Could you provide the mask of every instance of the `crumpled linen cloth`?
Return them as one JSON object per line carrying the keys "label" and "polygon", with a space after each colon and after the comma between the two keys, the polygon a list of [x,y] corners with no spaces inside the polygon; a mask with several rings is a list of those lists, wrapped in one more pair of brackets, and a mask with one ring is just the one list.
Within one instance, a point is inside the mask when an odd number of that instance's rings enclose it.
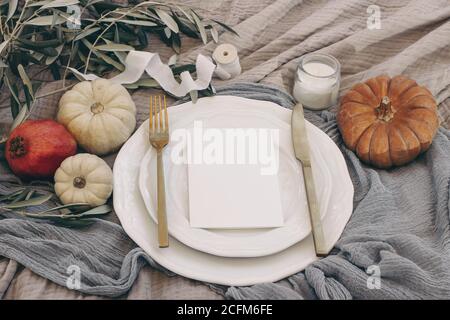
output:
{"label": "crumpled linen cloth", "polygon": [[[224,82],[215,80],[215,85],[220,85],[243,81],[256,82],[273,85],[288,92],[292,89],[295,68],[300,56],[309,52],[318,51],[332,54],[338,58],[342,66],[341,94],[355,83],[381,73],[395,74],[403,73],[412,77],[432,91],[439,104],[439,115],[443,127],[450,128],[450,23],[450,0],[422,1],[418,0],[376,1],[380,9],[380,29],[367,29],[369,14],[367,10],[374,2],[357,0],[319,1],[280,0],[242,1],[227,0],[213,1],[186,0],[181,3],[194,7],[204,17],[218,19],[234,27],[241,34],[239,38],[226,33],[221,35],[221,43],[230,42],[238,47],[243,73],[236,79]],[[5,257],[0,260],[0,298],[98,298],[99,296],[85,295],[65,288],[38,276],[26,268]],[[177,276],[169,277],[145,265],[131,290],[120,298],[219,298],[216,294],[195,282]],[[204,47],[198,40],[184,39],[180,62],[194,62],[198,53],[211,54],[216,45],[211,43]],[[34,117],[52,117],[56,114],[57,101],[61,95],[56,94],[37,101]],[[138,122],[143,121],[148,115],[148,90],[139,90],[132,93],[138,109]],[[152,36],[150,51],[159,52],[165,62],[173,52]],[[9,122],[8,94],[0,94],[0,118],[2,122]],[[61,82],[50,82],[41,88],[40,95],[61,88]],[[309,287],[299,280],[294,284],[303,290],[304,297],[312,297]],[[44,73],[31,72],[30,77],[48,80]],[[105,159],[112,165],[114,154]],[[308,275],[307,271],[295,279],[300,279]],[[243,298],[245,290],[236,290]],[[113,215],[110,220],[118,222]]]}
{"label": "crumpled linen cloth", "polygon": [[[305,271],[277,283],[269,283],[240,288],[209,285],[228,298],[243,299],[284,299],[318,298],[322,299],[421,298],[450,298],[450,254],[448,245],[450,238],[449,222],[450,204],[450,132],[443,128],[439,130],[430,149],[409,165],[388,171],[374,169],[361,164],[358,158],[341,143],[334,114],[326,111],[318,114],[307,111],[306,117],[329,135],[340,147],[346,159],[355,189],[353,214],[334,250],[331,255],[310,265]],[[160,271],[171,273],[157,264],[128,238],[119,224],[103,220],[83,229],[69,229],[24,219],[7,218],[0,221],[0,254],[21,263],[37,273],[61,285],[66,285],[70,276],[67,270],[72,265],[79,266],[81,273],[81,292],[111,297],[122,296],[129,290],[143,266],[147,264]],[[220,90],[219,94],[240,96],[260,100],[272,101],[289,108],[295,103],[290,96],[272,87],[244,83],[229,86]],[[374,288],[367,270],[374,267],[379,269],[378,285]],[[1,184],[0,194],[12,187],[7,181]]]}

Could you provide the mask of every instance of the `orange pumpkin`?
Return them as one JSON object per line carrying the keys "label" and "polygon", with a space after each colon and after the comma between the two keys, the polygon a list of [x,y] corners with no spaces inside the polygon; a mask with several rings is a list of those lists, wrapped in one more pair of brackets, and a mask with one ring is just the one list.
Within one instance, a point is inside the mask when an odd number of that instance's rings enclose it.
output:
{"label": "orange pumpkin", "polygon": [[380,168],[388,168],[405,164],[413,160],[421,153],[428,149],[439,126],[436,102],[432,94],[427,88],[418,85],[415,81],[404,76],[400,75],[392,78],[385,76],[379,76],[368,80],[364,83],[358,83],[349,90],[341,100],[340,107],[337,118],[339,128],[346,146],[357,154],[362,161]]}

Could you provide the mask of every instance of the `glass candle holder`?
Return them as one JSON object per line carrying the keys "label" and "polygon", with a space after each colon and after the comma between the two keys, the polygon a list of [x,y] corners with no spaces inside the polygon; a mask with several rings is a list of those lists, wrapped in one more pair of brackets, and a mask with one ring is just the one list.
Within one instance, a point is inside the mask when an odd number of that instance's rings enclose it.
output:
{"label": "glass candle holder", "polygon": [[337,103],[340,84],[340,64],[337,59],[330,55],[318,53],[313,53],[302,56],[296,71],[293,93],[296,100],[301,103],[306,108],[314,110],[320,110],[325,109]]}

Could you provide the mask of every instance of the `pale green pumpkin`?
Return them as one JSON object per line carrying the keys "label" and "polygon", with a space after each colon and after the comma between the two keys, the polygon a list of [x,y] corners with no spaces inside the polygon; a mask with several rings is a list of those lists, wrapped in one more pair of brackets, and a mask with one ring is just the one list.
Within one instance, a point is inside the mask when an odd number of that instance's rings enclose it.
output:
{"label": "pale green pumpkin", "polygon": [[113,188],[113,177],[112,170],[104,160],[95,155],[83,153],[65,159],[57,170],[54,177],[55,183],[55,192],[63,204],[80,203],[85,203],[95,207],[106,203],[112,192]]}
{"label": "pale green pumpkin", "polygon": [[134,130],[136,125],[136,107],[128,91],[121,84],[114,84],[107,80],[103,79],[81,82],[65,93],[62,97],[59,103],[59,110],[57,116],[57,120],[64,125],[70,131],[77,141],[79,145],[89,152],[99,155],[103,155],[117,150],[130,136]]}

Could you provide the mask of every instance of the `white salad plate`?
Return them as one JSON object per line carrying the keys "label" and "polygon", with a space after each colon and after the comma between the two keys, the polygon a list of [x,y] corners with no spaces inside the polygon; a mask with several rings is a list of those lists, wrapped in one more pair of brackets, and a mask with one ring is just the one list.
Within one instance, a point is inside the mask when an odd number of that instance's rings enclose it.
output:
{"label": "white salad plate", "polygon": [[[147,126],[149,122],[145,122],[126,143],[122,148],[115,161],[114,168],[114,207],[124,229],[135,242],[160,265],[180,275],[197,280],[232,286],[245,286],[263,282],[269,282],[276,281],[302,270],[309,264],[318,259],[315,253],[311,234],[280,252],[265,256],[244,258],[219,256],[196,250],[172,237],[168,248],[162,249],[158,248],[157,233],[157,226],[148,212],[139,189],[139,178],[141,165],[149,146]],[[311,124],[307,123],[308,136],[315,136],[317,130],[327,142],[320,148],[326,148],[326,163],[331,176],[330,198],[323,221],[323,226],[328,247],[332,247],[336,243],[351,215],[353,202],[353,186],[343,157],[340,151],[334,143],[327,135]],[[275,113],[283,114],[280,119],[285,123],[290,124],[291,111],[273,103],[230,96],[216,96],[199,99],[195,107],[202,106],[206,108],[216,104],[241,106],[251,104],[263,109],[271,109]],[[179,117],[188,116],[189,108],[194,107],[191,102],[169,108],[169,117],[172,127],[172,119]]]}
{"label": "white salad plate", "polygon": [[[283,113],[279,111],[280,107],[262,107],[250,100],[242,100],[238,104],[224,103],[208,104],[206,100],[202,100],[195,104],[185,105],[182,114],[169,114],[171,132],[181,129],[188,130],[194,126],[194,121],[201,121],[203,128],[253,128],[276,129],[279,134],[278,145],[274,146],[279,150],[278,175],[280,195],[285,226],[274,228],[237,229],[213,229],[191,228],[189,219],[188,164],[182,161],[177,142],[169,143],[164,152],[164,161],[168,223],[170,235],[192,248],[212,254],[227,257],[254,257],[268,255],[281,251],[305,238],[311,231],[310,221],[301,165],[295,157],[292,142],[290,124],[283,121]],[[320,202],[322,219],[327,213],[331,191],[332,181],[328,162],[335,160],[327,156],[330,150],[328,137],[319,130],[312,130],[310,140],[313,147],[312,152],[313,172]],[[141,164],[139,181],[140,191],[147,209],[154,221],[157,222],[157,207],[156,150],[150,146]]]}

